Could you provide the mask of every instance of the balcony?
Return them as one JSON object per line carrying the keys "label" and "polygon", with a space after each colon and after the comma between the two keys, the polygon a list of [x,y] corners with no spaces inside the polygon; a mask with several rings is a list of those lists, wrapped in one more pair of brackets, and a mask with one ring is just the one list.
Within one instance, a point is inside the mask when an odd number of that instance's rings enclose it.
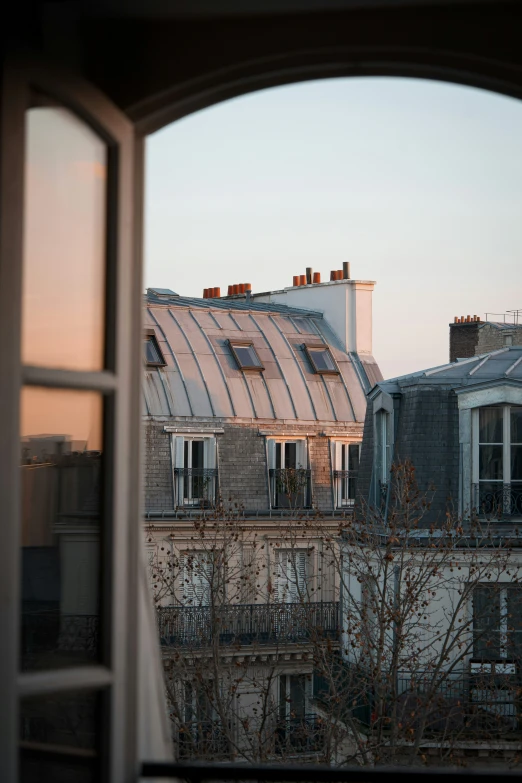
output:
{"label": "balcony", "polygon": [[[389,676],[383,675],[383,691],[379,695],[377,678],[373,678],[364,668],[339,659],[336,693],[331,694],[334,699],[340,696],[350,707],[350,715],[371,730],[380,719],[391,719],[401,726],[401,738],[406,741],[419,731],[426,740],[431,737],[457,735],[461,738],[474,739],[483,738],[498,739],[522,729],[522,680],[516,664],[472,663],[469,671],[436,676],[429,672],[398,672],[394,689]],[[314,672],[314,695],[327,709],[330,696],[327,681]]]}
{"label": "balcony", "polygon": [[335,470],[334,473],[334,489],[337,508],[353,508],[357,492],[358,471]]}
{"label": "balcony", "polygon": [[226,733],[219,719],[205,719],[183,723],[178,732],[178,751],[180,759],[214,759],[226,758],[229,751]]}
{"label": "balcony", "polygon": [[507,520],[518,517],[522,517],[522,482],[506,484],[491,482],[481,482],[472,486],[472,497],[473,507],[480,516],[486,516],[490,518],[502,519]]}
{"label": "balcony", "polygon": [[276,727],[275,744],[275,754],[279,756],[308,755],[324,752],[325,738],[325,726],[315,714],[305,715],[280,719]]}
{"label": "balcony", "polygon": [[174,468],[174,476],[175,506],[180,507],[212,508],[216,505],[218,494],[218,469],[196,468]]}
{"label": "balcony", "polygon": [[218,636],[220,644],[225,646],[252,645],[279,645],[297,643],[306,643],[314,639],[338,639],[340,626],[338,602],[318,602],[305,604],[292,603],[276,604],[224,605],[220,607],[201,606],[179,607],[160,607],[157,611],[161,645],[168,647],[185,647],[200,648],[208,646]]}
{"label": "balcony", "polygon": [[292,509],[311,508],[311,471],[303,468],[269,469],[270,483],[270,495],[272,507],[281,509],[284,508]]}

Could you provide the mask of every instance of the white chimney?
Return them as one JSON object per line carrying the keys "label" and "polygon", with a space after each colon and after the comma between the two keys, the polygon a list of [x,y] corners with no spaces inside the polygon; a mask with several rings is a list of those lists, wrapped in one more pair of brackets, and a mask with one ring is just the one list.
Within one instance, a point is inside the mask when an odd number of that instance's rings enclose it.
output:
{"label": "white chimney", "polygon": [[280,290],[253,296],[255,302],[270,302],[322,312],[324,317],[347,351],[362,354],[372,354],[372,296],[375,281],[362,281],[350,279],[342,279],[329,282],[294,286]]}

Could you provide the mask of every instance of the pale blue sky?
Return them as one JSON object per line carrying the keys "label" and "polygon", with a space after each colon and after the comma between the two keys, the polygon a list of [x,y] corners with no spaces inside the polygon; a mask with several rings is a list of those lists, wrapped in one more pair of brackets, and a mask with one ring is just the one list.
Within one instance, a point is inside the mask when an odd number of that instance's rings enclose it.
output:
{"label": "pale blue sky", "polygon": [[353,78],[309,82],[252,93],[189,116],[151,136],[147,143],[146,286],[169,287],[182,294],[201,297],[203,287],[220,286],[223,294],[230,283],[251,281],[254,292],[291,285],[293,276],[311,266],[328,280],[330,270],[350,260],[352,277],[377,281],[374,297],[374,354],[386,378],[447,361],[449,323],[455,315],[503,311],[522,306],[522,102],[483,91],[441,83],[407,79]]}

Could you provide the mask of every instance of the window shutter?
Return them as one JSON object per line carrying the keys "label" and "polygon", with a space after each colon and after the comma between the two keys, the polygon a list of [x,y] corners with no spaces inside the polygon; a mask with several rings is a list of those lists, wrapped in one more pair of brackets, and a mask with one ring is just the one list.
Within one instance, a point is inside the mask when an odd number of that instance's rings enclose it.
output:
{"label": "window shutter", "polygon": [[[341,471],[343,468],[342,453],[344,444],[337,440],[334,444],[334,458],[333,462],[334,466],[334,470]],[[335,483],[336,505],[339,509],[342,505],[342,496],[343,478],[338,478]]]}
{"label": "window shutter", "polygon": [[180,558],[180,569],[181,581],[182,581],[180,598],[183,604],[191,606],[195,604],[195,597],[191,557],[187,554],[183,554]]}
{"label": "window shutter", "polygon": [[212,437],[213,438],[205,438],[204,443],[204,469],[214,469],[216,466],[216,439]]}
{"label": "window shutter", "polygon": [[296,468],[308,469],[307,440],[299,440],[296,444]]}
{"label": "window shutter", "polygon": [[297,551],[296,556],[295,578],[296,584],[296,600],[306,596],[307,580],[307,568],[308,552],[304,551]]}
{"label": "window shutter", "polygon": [[269,469],[275,469],[276,465],[276,442],[270,438],[267,442],[268,456],[268,465]]}
{"label": "window shutter", "polygon": [[[181,436],[173,436],[172,443],[173,465],[174,469],[182,469],[184,466],[184,438]],[[174,501],[176,506],[183,504],[183,490],[184,484],[183,475],[181,474],[174,473]]]}
{"label": "window shutter", "polygon": [[282,585],[282,580],[283,576],[282,569],[282,554],[280,549],[274,549],[274,562],[272,578],[274,593],[274,602],[279,603],[283,602],[282,593],[283,592]]}
{"label": "window shutter", "polygon": [[243,547],[242,553],[243,577],[241,581],[241,602],[245,604],[250,604],[255,602],[256,588],[256,582],[254,550],[252,547]]}

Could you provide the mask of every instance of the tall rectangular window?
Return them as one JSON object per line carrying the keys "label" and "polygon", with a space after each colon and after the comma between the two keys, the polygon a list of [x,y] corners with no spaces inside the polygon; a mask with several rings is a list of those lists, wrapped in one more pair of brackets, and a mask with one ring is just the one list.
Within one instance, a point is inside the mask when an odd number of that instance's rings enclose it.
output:
{"label": "tall rectangular window", "polygon": [[386,494],[391,466],[391,455],[392,451],[391,436],[391,414],[384,410],[379,410],[375,417],[375,436],[374,459],[374,498],[376,505],[380,505]]}
{"label": "tall rectangular window", "polygon": [[311,475],[308,465],[307,440],[301,439],[281,441],[269,439],[267,444],[270,481],[270,496],[272,508],[302,508],[311,506]]}
{"label": "tall rectangular window", "polygon": [[507,659],[520,661],[522,653],[522,587],[518,585],[506,584],[479,585],[473,592],[473,658],[492,660],[503,660]]}
{"label": "tall rectangular window", "polygon": [[495,516],[522,516],[522,406],[499,405],[477,409],[474,413],[474,453],[473,478],[475,491],[474,496],[474,506],[479,513]]}
{"label": "tall rectangular window", "polygon": [[334,442],[334,480],[335,504],[337,508],[353,507],[355,501],[357,490],[357,483],[359,470],[360,444],[356,443]]}
{"label": "tall rectangular window", "polygon": [[275,578],[275,598],[278,603],[297,603],[309,600],[309,581],[311,574],[311,550],[305,549],[277,549],[275,555],[276,569]]}
{"label": "tall rectangular window", "polygon": [[217,452],[216,440],[214,436],[181,436],[175,435],[173,440],[174,488],[176,507],[190,507],[209,508],[214,507],[217,501],[218,487]]}

